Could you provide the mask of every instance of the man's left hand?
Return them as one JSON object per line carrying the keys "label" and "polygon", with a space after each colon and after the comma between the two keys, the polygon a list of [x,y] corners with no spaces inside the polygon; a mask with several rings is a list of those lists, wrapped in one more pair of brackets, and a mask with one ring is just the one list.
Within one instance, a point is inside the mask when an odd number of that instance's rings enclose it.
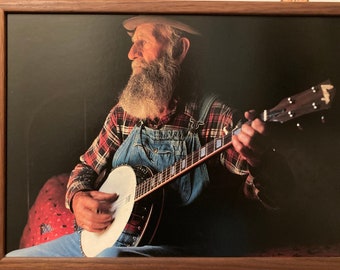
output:
{"label": "man's left hand", "polygon": [[268,147],[268,143],[265,137],[266,130],[265,123],[258,118],[255,118],[255,111],[249,111],[245,113],[245,118],[250,121],[241,126],[241,130],[237,135],[233,135],[232,139],[232,143],[235,150],[247,161],[250,166],[255,167],[259,166],[261,162],[261,157]]}

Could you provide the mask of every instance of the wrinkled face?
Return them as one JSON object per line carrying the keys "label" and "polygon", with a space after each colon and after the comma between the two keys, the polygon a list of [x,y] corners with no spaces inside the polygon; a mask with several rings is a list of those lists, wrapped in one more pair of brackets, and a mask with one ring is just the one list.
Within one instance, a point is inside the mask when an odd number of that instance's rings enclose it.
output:
{"label": "wrinkled face", "polygon": [[166,50],[168,46],[168,42],[164,39],[159,39],[157,40],[153,33],[154,31],[154,25],[150,24],[142,24],[137,27],[135,32],[132,38],[132,46],[128,54],[128,58],[132,61],[132,70],[133,74],[137,74],[141,72],[141,69],[149,64],[153,61],[159,59],[163,55]]}
{"label": "wrinkled face", "polygon": [[161,118],[166,112],[172,97],[179,72],[179,66],[180,62],[172,57],[172,53],[174,48],[174,41],[170,38],[173,34],[172,29],[161,26],[155,26],[151,24],[143,24],[138,26],[132,37],[133,44],[129,52],[128,56],[132,63],[132,74],[126,86],[123,90],[119,98],[119,103],[126,112],[135,117],[142,119],[151,118],[149,119]]}

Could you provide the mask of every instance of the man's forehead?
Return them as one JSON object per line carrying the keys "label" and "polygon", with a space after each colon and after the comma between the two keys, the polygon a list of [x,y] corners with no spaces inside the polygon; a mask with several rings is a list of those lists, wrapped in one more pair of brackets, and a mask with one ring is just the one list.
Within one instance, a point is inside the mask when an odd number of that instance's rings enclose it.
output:
{"label": "man's forehead", "polygon": [[197,31],[192,27],[184,23],[179,21],[172,18],[165,17],[161,16],[141,15],[140,16],[136,16],[126,20],[123,23],[124,28],[127,30],[130,35],[133,35],[134,31],[136,30],[138,26],[145,24],[149,24],[153,25],[158,24],[162,24],[167,25],[187,33],[195,35],[199,35],[199,32]]}
{"label": "man's forehead", "polygon": [[136,27],[135,31],[131,33],[132,40],[140,38],[147,38],[154,37],[153,32],[155,25],[150,23],[145,23],[147,24],[142,24]]}

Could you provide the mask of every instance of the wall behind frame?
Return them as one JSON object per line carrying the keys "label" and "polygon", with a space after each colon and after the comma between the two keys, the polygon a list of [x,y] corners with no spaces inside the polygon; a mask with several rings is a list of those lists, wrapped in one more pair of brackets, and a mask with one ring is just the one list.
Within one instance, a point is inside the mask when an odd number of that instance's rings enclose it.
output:
{"label": "wall behind frame", "polygon": [[[116,100],[117,95],[127,81],[130,71],[130,64],[127,58],[130,40],[121,26],[121,21],[130,16],[116,15],[49,15],[9,14],[8,19],[8,97],[7,210],[7,251],[17,248],[28,210],[45,181],[53,175],[71,171],[81,155],[89,146],[101,127],[106,115]],[[215,91],[233,106],[243,110],[254,108],[260,111],[273,106],[284,97],[305,89],[328,78],[339,88],[340,76],[338,69],[340,54],[338,47],[340,40],[340,18],[302,17],[254,17],[212,16],[198,17],[193,16],[183,18],[201,30],[202,36],[193,38],[192,49],[183,71],[193,74],[193,78],[201,78],[200,82],[192,82],[195,88],[200,86],[204,91]],[[337,98],[332,110],[324,113],[327,120],[326,124],[319,123],[320,114],[303,118],[304,131],[298,131],[295,127],[296,121],[274,129],[277,146],[287,157],[298,180],[298,186],[302,199],[296,209],[301,213],[301,224],[297,223],[297,227],[304,227],[305,237],[311,236],[322,241],[339,240],[340,216],[338,210],[340,184],[337,180],[339,173],[339,157],[340,143],[338,137],[340,130],[335,117],[339,111],[339,103]]]}

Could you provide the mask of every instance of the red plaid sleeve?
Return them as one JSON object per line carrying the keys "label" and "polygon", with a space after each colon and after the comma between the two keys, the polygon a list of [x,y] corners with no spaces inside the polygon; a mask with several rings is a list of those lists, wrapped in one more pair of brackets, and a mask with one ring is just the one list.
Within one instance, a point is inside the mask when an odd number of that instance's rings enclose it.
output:
{"label": "red plaid sleeve", "polygon": [[110,166],[110,163],[114,154],[123,141],[128,135],[134,126],[136,120],[129,118],[121,108],[117,106],[115,106],[108,115],[101,131],[87,151],[80,157],[80,163],[75,167],[70,176],[68,183],[66,197],[65,199],[67,208],[71,209],[71,201],[75,193],[82,190],[93,190],[95,187],[95,181],[100,173],[105,169]]}
{"label": "red plaid sleeve", "polygon": [[[205,124],[201,134],[202,138],[207,142],[215,138],[221,137],[225,135],[224,130],[231,131],[234,126],[234,118],[235,112],[231,107],[227,106],[220,101],[215,101],[212,106],[207,116]],[[223,165],[227,168],[233,173],[240,175],[248,174],[248,166],[246,161],[235,151],[233,147],[229,147],[227,150],[221,153],[220,159]],[[238,119],[235,120],[238,121]]]}

